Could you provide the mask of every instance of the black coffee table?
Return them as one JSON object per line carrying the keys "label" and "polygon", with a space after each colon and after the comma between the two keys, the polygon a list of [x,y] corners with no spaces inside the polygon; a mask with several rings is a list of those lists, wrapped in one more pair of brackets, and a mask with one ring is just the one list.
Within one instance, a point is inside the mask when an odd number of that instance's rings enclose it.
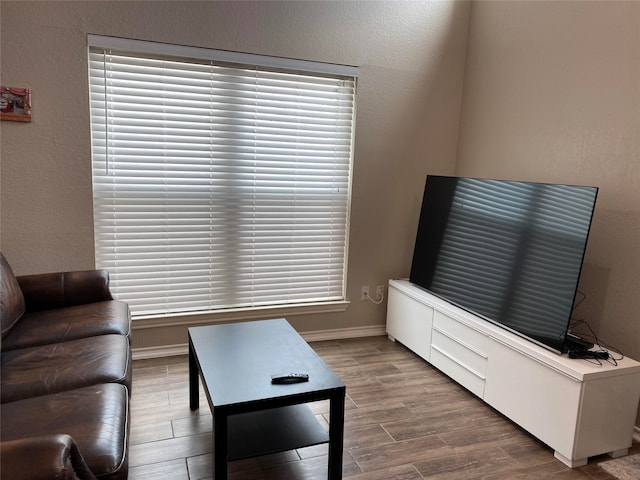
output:
{"label": "black coffee table", "polygon": [[[342,474],[345,385],[289,324],[284,318],[189,328],[189,368],[190,406],[192,410],[199,408],[199,373],[213,416],[214,462],[214,479],[227,479],[227,461],[274,453],[329,442],[328,467],[328,480],[340,480]],[[328,434],[305,403],[327,399],[331,402]],[[271,383],[271,375],[290,372],[309,374],[309,382],[279,385]]]}

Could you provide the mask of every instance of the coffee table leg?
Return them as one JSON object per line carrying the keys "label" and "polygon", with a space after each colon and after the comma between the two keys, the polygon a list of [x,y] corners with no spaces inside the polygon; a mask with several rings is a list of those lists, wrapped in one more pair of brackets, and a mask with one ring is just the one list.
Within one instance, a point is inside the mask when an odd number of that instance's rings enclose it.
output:
{"label": "coffee table leg", "polygon": [[195,357],[195,353],[190,340],[189,342],[189,382],[190,404],[190,409],[194,410],[199,408],[199,389],[198,368],[197,363]]}
{"label": "coffee table leg", "polygon": [[329,443],[328,474],[328,480],[342,480],[343,449],[344,421],[344,408],[345,400],[344,396],[332,396],[330,400]]}
{"label": "coffee table leg", "polygon": [[228,420],[226,415],[214,413],[213,424],[214,461],[213,471],[215,480],[227,480],[227,454],[228,450],[227,443],[227,430]]}

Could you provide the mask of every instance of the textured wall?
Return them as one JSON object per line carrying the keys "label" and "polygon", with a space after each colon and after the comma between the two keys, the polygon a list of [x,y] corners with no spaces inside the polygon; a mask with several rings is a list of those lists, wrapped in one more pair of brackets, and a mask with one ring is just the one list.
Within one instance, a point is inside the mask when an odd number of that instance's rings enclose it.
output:
{"label": "textured wall", "polygon": [[593,185],[600,187],[580,288],[588,297],[576,310],[576,317],[586,319],[602,339],[634,359],[640,359],[640,62],[640,2],[474,2],[471,13],[457,174]]}
{"label": "textured wall", "polygon": [[[455,162],[469,7],[466,2],[171,2],[0,2],[1,32],[1,84],[33,88],[33,122],[29,124],[2,122],[1,248],[19,274],[94,267],[86,37],[89,33],[354,65],[359,66],[356,134],[347,295],[352,302],[345,313],[301,316],[290,320],[301,330],[308,331],[384,324],[386,308],[359,300],[359,286],[385,284],[390,277],[408,276],[423,182],[426,173],[452,173]],[[137,331],[133,339],[136,346],[187,342],[184,328]]]}

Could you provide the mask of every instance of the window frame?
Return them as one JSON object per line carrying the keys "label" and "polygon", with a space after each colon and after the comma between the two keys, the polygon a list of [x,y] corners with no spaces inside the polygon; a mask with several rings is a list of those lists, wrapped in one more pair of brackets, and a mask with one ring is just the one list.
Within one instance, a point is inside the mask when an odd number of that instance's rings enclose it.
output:
{"label": "window frame", "polygon": [[[144,314],[135,314],[136,323],[144,319],[151,320],[148,326],[182,324],[185,316],[196,316],[204,323],[209,323],[212,317],[225,320],[240,318],[259,318],[266,315],[273,316],[279,313],[318,313],[344,311],[349,302],[346,300],[347,268],[351,200],[355,119],[355,87],[358,71],[356,67],[243,53],[167,44],[95,35],[88,35],[88,53],[93,49],[110,49],[151,56],[172,57],[212,61],[218,63],[229,63],[235,65],[248,65],[278,70],[283,69],[314,74],[352,77],[354,82],[353,109],[348,180],[348,196],[346,208],[346,215],[343,276],[342,281],[342,296],[340,300],[257,306],[192,311]],[[164,319],[159,322],[153,319]]]}

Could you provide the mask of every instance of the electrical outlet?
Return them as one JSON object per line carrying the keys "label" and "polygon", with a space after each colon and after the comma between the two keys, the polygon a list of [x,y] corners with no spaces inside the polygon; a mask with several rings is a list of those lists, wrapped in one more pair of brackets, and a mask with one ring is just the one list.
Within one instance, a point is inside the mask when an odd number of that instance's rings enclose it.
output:
{"label": "electrical outlet", "polygon": [[366,300],[369,295],[369,287],[368,285],[366,286],[361,286],[361,297],[360,295],[361,300]]}
{"label": "electrical outlet", "polygon": [[376,288],[376,300],[379,301],[384,297],[384,285],[378,285]]}

